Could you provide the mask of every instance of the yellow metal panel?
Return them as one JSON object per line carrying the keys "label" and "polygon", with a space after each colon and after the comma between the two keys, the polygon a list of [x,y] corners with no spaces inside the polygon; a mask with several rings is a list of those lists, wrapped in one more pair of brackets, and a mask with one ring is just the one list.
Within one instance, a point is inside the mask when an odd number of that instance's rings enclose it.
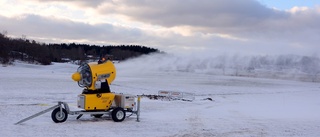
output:
{"label": "yellow metal panel", "polygon": [[109,109],[114,99],[115,95],[114,93],[102,93],[98,94],[83,94],[85,97],[85,103],[84,108],[86,111],[95,110],[105,110]]}
{"label": "yellow metal panel", "polygon": [[106,80],[107,80],[109,85],[113,82],[116,76],[116,69],[114,65],[111,61],[110,62],[109,60],[104,63],[100,64],[94,63],[90,63],[89,65],[91,70],[92,76],[92,82],[93,82],[90,87],[87,88],[90,90],[94,90],[97,89],[93,86],[95,85],[94,83],[99,80],[98,77],[103,76],[107,76]]}

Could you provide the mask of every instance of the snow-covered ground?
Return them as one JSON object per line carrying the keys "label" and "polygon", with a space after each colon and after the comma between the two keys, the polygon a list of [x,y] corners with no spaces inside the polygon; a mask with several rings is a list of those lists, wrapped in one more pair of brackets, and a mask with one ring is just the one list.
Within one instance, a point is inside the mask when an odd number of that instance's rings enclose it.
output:
{"label": "snow-covered ground", "polygon": [[[195,136],[200,137],[204,136],[229,137],[239,136],[248,137],[282,136],[315,137],[320,137],[320,84],[304,82],[269,79],[222,76],[172,71],[141,70],[125,62],[116,64],[118,76],[110,88],[113,92],[133,94],[137,95],[146,94],[156,94],[160,90],[165,90],[196,93],[194,102],[180,101],[171,101],[151,100],[144,97],[141,101],[141,121],[137,123],[135,115],[119,123],[114,122],[107,117],[101,119],[85,116],[76,121],[76,116],[70,116],[65,123],[56,124],[51,119],[51,112],[42,115],[19,125],[13,125],[18,121],[56,104],[60,101],[68,102],[72,109],[76,109],[77,96],[83,90],[71,79],[71,75],[77,68],[76,64],[58,63],[48,66],[33,65],[16,62],[14,66],[0,67],[0,135],[4,137],[21,137],[68,136],[72,137],[79,136],[107,136],[118,137],[123,136],[164,137],[184,137]],[[211,97],[213,101],[203,100]]]}

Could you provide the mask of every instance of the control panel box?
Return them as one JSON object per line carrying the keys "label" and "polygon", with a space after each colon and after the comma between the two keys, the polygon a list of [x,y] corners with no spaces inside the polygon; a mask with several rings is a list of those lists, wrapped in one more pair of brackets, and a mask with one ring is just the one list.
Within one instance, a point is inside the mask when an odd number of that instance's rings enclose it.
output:
{"label": "control panel box", "polygon": [[120,107],[126,109],[132,109],[135,105],[135,100],[136,96],[127,94],[116,94],[114,98],[114,100],[112,104],[112,107]]}

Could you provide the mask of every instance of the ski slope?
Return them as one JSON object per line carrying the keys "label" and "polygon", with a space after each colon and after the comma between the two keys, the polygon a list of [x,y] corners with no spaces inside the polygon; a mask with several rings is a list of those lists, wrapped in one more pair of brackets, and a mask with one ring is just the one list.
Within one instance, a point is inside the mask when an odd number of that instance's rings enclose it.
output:
{"label": "ski slope", "polygon": [[[69,116],[66,122],[57,124],[52,121],[50,112],[18,125],[13,125],[18,121],[54,105],[59,101],[68,102],[72,110],[76,109],[77,96],[82,90],[71,78],[71,74],[78,69],[76,65],[65,63],[56,63],[48,66],[32,65],[15,61],[14,66],[0,67],[0,134],[4,137],[33,137],[56,136],[70,137],[93,136],[132,137],[138,136],[151,137],[206,137],[210,136],[219,137],[246,137],[250,136],[259,137],[286,137],[320,137],[320,83],[314,83],[269,79],[223,76],[212,75],[197,73],[170,71],[158,71],[154,69],[139,70],[126,61],[116,64],[118,76],[110,88],[113,92],[139,95],[144,94],[156,94],[160,90],[187,92],[196,94],[194,102],[180,101],[171,101],[151,100],[147,98],[141,98],[141,121],[137,123],[135,115],[119,123],[115,123],[109,117],[95,118],[86,115],[76,121],[76,116]],[[204,99],[212,97],[213,101]]]}

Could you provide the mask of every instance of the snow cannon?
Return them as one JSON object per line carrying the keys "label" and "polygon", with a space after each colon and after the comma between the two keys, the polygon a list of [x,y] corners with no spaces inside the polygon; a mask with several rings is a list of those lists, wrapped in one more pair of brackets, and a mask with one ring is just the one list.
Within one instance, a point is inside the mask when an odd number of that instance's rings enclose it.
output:
{"label": "snow cannon", "polygon": [[107,60],[109,61],[99,62],[95,62],[87,63],[80,65],[76,72],[72,75],[72,79],[77,82],[80,87],[84,88],[82,94],[78,95],[78,107],[86,110],[87,111],[97,111],[106,110],[110,108],[113,101],[115,97],[115,93],[111,93],[109,86],[114,80],[116,76],[116,70],[114,65],[111,61]]}
{"label": "snow cannon", "polygon": [[77,82],[79,86],[87,89],[92,91],[102,89],[108,90],[109,86],[114,80],[116,76],[116,69],[114,65],[110,60],[100,64],[96,62],[82,64],[72,76],[72,79]]}
{"label": "snow cannon", "polygon": [[[137,116],[137,121],[139,121],[140,111],[140,96],[118,93],[111,92],[109,85],[115,80],[116,74],[116,69],[114,65],[111,61],[107,61],[103,61],[88,63],[80,65],[76,72],[72,75],[72,79],[77,82],[80,87],[84,88],[82,94],[78,94],[77,105],[81,110],[71,111],[68,104],[64,102],[59,101],[58,104],[24,119],[14,124],[19,124],[52,110],[51,116],[52,120],[56,123],[61,123],[67,120],[68,115],[78,115],[77,119],[81,118],[83,114],[88,114],[96,118],[100,118],[104,115],[110,116],[114,122],[120,122],[134,114]],[[130,114],[127,116],[128,112]]]}

